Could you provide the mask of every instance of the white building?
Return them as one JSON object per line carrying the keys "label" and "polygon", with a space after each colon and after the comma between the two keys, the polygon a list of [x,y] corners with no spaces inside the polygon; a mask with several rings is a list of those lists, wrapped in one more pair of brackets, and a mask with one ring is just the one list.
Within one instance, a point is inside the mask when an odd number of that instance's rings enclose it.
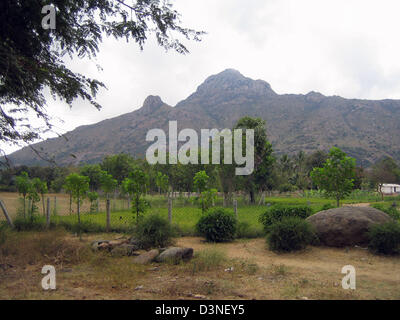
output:
{"label": "white building", "polygon": [[400,194],[400,185],[398,184],[383,184],[381,189],[383,194]]}

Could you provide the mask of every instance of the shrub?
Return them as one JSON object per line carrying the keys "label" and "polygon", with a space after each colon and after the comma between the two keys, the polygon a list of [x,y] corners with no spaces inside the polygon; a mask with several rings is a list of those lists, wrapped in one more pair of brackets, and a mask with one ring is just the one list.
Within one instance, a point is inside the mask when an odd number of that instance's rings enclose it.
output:
{"label": "shrub", "polygon": [[269,226],[269,233],[267,236],[267,242],[269,245],[270,250],[281,252],[286,252],[300,250],[305,248],[309,244],[316,244],[318,240],[317,236],[312,227],[308,222],[298,217],[286,217],[279,221],[278,221]]}
{"label": "shrub", "polygon": [[371,206],[386,213],[391,217],[396,220],[399,220],[400,218],[400,211],[395,207],[391,205],[392,206],[388,206],[384,204],[374,204]]}
{"label": "shrub", "polygon": [[326,203],[328,204],[324,204],[321,209],[321,211],[332,209],[336,208],[337,207],[333,205],[330,203]]}
{"label": "shrub", "polygon": [[26,219],[20,216],[17,216],[17,217],[14,221],[15,230],[20,231],[42,231],[46,229],[46,220],[44,217],[36,215],[31,216],[33,217],[26,218]]}
{"label": "shrub", "polygon": [[369,241],[369,248],[372,252],[376,253],[385,254],[394,254],[399,253],[400,249],[400,224],[394,221],[392,222],[388,222],[381,224],[375,224],[371,226],[368,233]]}
{"label": "shrub", "polygon": [[233,214],[230,213],[223,209],[219,208],[211,211],[202,216],[196,225],[196,228],[199,234],[205,236],[206,240],[210,242],[221,242],[230,241],[234,239],[236,234],[237,225],[237,221]]}
{"label": "shrub", "polygon": [[266,232],[268,232],[270,226],[274,223],[281,221],[283,218],[294,217],[305,219],[312,214],[311,208],[307,206],[291,206],[275,205],[270,207],[267,211],[260,215],[259,220],[263,225]]}
{"label": "shrub", "polygon": [[140,220],[139,224],[135,230],[135,235],[139,241],[140,241],[144,248],[157,247],[165,247],[172,243],[173,232],[172,227],[168,220],[164,218],[157,214],[152,214]]}

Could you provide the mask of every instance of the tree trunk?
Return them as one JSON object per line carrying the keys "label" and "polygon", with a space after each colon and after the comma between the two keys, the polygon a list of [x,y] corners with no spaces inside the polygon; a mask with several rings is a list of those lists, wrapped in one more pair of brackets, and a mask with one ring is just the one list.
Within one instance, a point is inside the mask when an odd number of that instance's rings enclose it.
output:
{"label": "tree trunk", "polygon": [[338,209],[340,206],[340,198],[336,198],[337,204]]}
{"label": "tree trunk", "polygon": [[254,192],[252,189],[250,192],[250,203],[253,204],[255,203],[255,199]]}
{"label": "tree trunk", "polygon": [[79,226],[81,222],[80,217],[80,199],[78,196],[77,203],[77,208],[78,220]]}
{"label": "tree trunk", "polygon": [[46,227],[49,228],[50,224],[50,198],[47,198],[47,203],[46,218]]}
{"label": "tree trunk", "polygon": [[24,219],[26,219],[26,195],[24,195],[24,205],[23,209]]}
{"label": "tree trunk", "polygon": [[70,193],[69,206],[69,213],[71,216],[72,212],[72,193]]}

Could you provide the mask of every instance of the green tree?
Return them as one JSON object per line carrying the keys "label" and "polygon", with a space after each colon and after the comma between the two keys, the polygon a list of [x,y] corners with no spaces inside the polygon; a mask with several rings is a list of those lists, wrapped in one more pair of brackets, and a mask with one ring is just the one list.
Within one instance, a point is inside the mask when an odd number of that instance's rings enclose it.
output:
{"label": "green tree", "polygon": [[159,194],[160,194],[167,191],[169,186],[169,180],[168,176],[160,172],[157,172],[156,179],[155,179]]}
{"label": "green tree", "polygon": [[30,180],[27,172],[22,172],[21,175],[16,177],[16,186],[19,193],[19,194],[23,196],[23,210],[24,218],[26,218],[26,198],[29,191],[31,187],[31,182]]}
{"label": "green tree", "polygon": [[72,173],[66,177],[66,184],[71,192],[73,199],[75,199],[77,206],[78,221],[79,227],[81,223],[80,214],[80,207],[81,203],[86,196],[89,189],[89,179],[87,176],[83,176],[76,173]]}
{"label": "green tree", "polygon": [[103,191],[105,195],[107,200],[109,199],[111,193],[115,192],[115,191],[118,185],[118,181],[117,180],[113,178],[113,176],[105,171],[101,171],[100,182],[100,186]]}
{"label": "green tree", "polygon": [[29,209],[28,207],[28,210],[30,214],[31,221],[33,221],[33,217],[38,208],[36,205],[36,203],[40,201],[40,198],[37,187],[37,180],[34,182],[32,181],[29,188],[28,192],[27,197],[31,202],[31,205]]}
{"label": "green tree", "polygon": [[395,160],[389,157],[386,157],[381,160],[375,163],[372,167],[369,175],[371,183],[373,184],[377,192],[381,195],[383,201],[384,195],[382,191],[382,187],[384,183],[400,183],[400,169]]}
{"label": "green tree", "polygon": [[97,192],[93,191],[94,192],[88,192],[87,195],[90,202],[90,212],[92,213],[96,211],[98,209],[97,205],[97,201],[99,197]]}
{"label": "green tree", "polygon": [[268,189],[272,182],[272,170],[275,159],[272,155],[272,144],[268,141],[266,131],[266,121],[260,118],[254,118],[246,116],[240,119],[235,126],[234,129],[244,129],[243,134],[243,149],[245,149],[245,135],[246,137],[245,129],[254,129],[254,169],[253,173],[247,176],[243,176],[238,179],[243,181],[244,188],[249,192],[251,203],[255,203],[255,193],[259,191],[263,192]]}
{"label": "green tree", "polygon": [[329,152],[329,156],[322,168],[314,168],[311,173],[311,177],[316,186],[325,191],[327,195],[335,198],[337,202],[337,206],[340,207],[340,200],[351,193],[354,185],[356,161],[355,159],[347,156],[345,152],[334,146]]}
{"label": "green tree", "polygon": [[200,207],[202,211],[202,213],[206,212],[213,204],[216,199],[217,191],[218,190],[214,189],[208,188],[208,185],[210,178],[205,171],[200,171],[195,174],[195,175],[193,179],[193,182],[195,190],[197,191],[199,195],[193,201],[198,202]]}
{"label": "green tree", "polygon": [[32,181],[33,186],[38,194],[40,194],[42,201],[43,216],[44,214],[45,216],[45,203],[44,196],[48,191],[47,183],[39,178],[33,178]]}
{"label": "green tree", "polygon": [[119,185],[125,178],[127,178],[134,168],[134,159],[130,155],[122,153],[123,154],[119,154],[105,157],[100,165],[101,169],[112,175],[113,178],[117,179]]}
{"label": "green tree", "polygon": [[91,191],[95,191],[99,189],[101,185],[102,170],[99,164],[89,165],[91,164],[87,165],[86,165],[80,169],[80,174],[89,177],[90,181],[89,183],[89,187]]}
{"label": "green tree", "polygon": [[[51,120],[45,109],[46,101],[43,91],[46,87],[52,95],[71,105],[77,97],[88,101],[97,108],[102,108],[95,100],[98,90],[105,85],[99,81],[71,71],[66,65],[64,56],[92,59],[98,53],[100,44],[104,35],[111,36],[117,39],[133,40],[142,49],[149,36],[154,35],[159,45],[166,49],[171,49],[183,54],[188,52],[187,48],[176,36],[183,36],[190,40],[199,40],[203,33],[181,26],[179,13],[174,9],[169,1],[149,0],[134,0],[129,4],[123,0],[53,0],[52,4],[56,10],[56,28],[52,30],[43,28],[41,23],[45,15],[41,13],[44,6],[50,3],[44,0],[27,1],[2,0],[0,7],[0,77],[1,81],[0,94],[0,140],[11,143],[32,141],[40,136],[40,131],[30,125],[29,118],[20,115],[34,115],[43,120],[47,127],[51,128]],[[16,24],[16,19],[21,22]]]}
{"label": "green tree", "polygon": [[125,193],[129,194],[133,201],[132,204],[132,212],[136,214],[136,224],[138,224],[140,219],[141,215],[145,213],[149,207],[149,203],[141,197],[146,193],[148,182],[148,176],[141,168],[136,168],[130,173],[129,177],[124,179],[122,183],[122,187]]}

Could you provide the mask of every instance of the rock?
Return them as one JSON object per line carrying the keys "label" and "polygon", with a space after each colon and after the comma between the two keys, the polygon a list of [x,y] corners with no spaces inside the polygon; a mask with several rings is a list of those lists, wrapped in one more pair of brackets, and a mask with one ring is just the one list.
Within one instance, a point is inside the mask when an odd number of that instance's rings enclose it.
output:
{"label": "rock", "polygon": [[341,207],[320,212],[307,218],[307,220],[314,226],[320,241],[322,245],[337,247],[341,247],[359,245],[368,245],[368,240],[367,231],[372,224],[378,223],[378,224],[387,222],[392,220],[389,215],[377,209],[369,207]]}
{"label": "rock", "polygon": [[157,262],[165,262],[169,261],[172,262],[177,263],[182,260],[188,260],[192,258],[193,256],[193,250],[194,249],[190,248],[171,247],[162,252],[156,259]]}
{"label": "rock", "polygon": [[109,246],[113,247],[112,248],[123,245],[124,244],[130,243],[129,242],[129,240],[125,240],[127,239],[123,240],[113,240],[108,242]]}
{"label": "rock", "polygon": [[95,250],[108,249],[109,245],[108,247],[109,241],[107,240],[95,240],[97,241],[93,241],[91,244],[92,249]]}
{"label": "rock", "polygon": [[134,250],[135,252],[136,248],[134,245],[127,244],[125,243],[123,244],[115,247],[111,250],[111,254],[114,256],[130,256],[134,255]]}
{"label": "rock", "polygon": [[153,249],[138,256],[133,259],[133,263],[140,264],[146,264],[152,262],[159,254],[159,250],[157,249]]}
{"label": "rock", "polygon": [[143,249],[143,245],[141,241],[133,237],[131,237],[128,241],[129,244],[135,246],[135,250],[138,250]]}

